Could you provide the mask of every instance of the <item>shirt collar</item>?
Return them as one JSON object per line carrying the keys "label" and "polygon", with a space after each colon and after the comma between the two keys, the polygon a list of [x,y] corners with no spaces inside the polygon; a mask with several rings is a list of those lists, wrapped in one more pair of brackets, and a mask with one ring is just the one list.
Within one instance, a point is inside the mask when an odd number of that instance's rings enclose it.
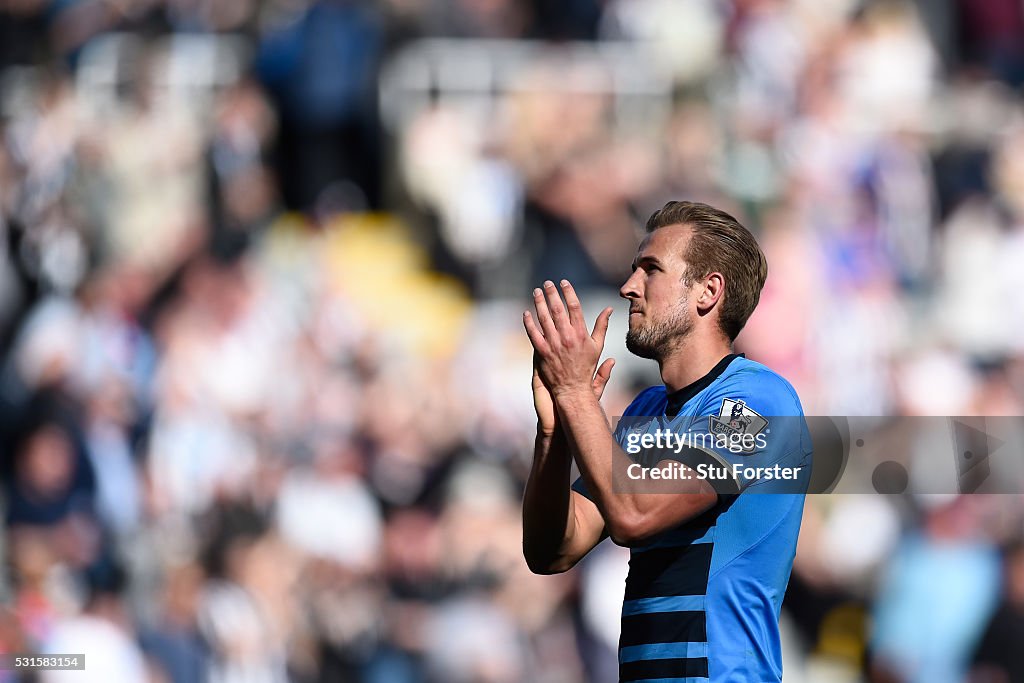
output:
{"label": "shirt collar", "polygon": [[703,377],[680,389],[667,395],[666,415],[674,417],[678,414],[684,404],[712,383],[723,374],[732,361],[738,358],[745,357],[743,353],[737,354],[733,353],[724,357]]}

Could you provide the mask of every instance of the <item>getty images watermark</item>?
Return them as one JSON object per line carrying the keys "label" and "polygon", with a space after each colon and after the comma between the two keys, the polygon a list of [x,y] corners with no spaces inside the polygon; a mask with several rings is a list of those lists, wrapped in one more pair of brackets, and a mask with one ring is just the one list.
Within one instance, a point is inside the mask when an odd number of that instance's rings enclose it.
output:
{"label": "getty images watermark", "polygon": [[742,462],[727,463],[719,459],[697,459],[688,465],[678,459],[695,452],[708,453],[728,453],[740,456],[768,450],[768,433],[762,431],[755,434],[743,431],[719,432],[688,431],[681,433],[662,427],[657,427],[650,431],[626,431],[624,452],[634,456],[647,452],[669,457],[658,458],[658,464],[650,467],[635,461],[627,465],[626,474],[630,480],[727,481],[791,480],[796,481],[804,467],[775,464],[767,467],[752,466]]}
{"label": "getty images watermark", "polygon": [[621,449],[613,460],[613,489],[623,492],[693,492],[693,481],[707,481],[719,493],[976,493],[1024,493],[1024,417],[926,417],[762,416],[738,401],[710,417],[632,416],[618,419],[616,433]]}

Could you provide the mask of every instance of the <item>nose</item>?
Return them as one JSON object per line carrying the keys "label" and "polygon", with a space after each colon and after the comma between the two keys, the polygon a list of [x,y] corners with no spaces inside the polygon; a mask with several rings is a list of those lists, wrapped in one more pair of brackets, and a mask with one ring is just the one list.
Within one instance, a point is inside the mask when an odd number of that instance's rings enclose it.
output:
{"label": "nose", "polygon": [[642,296],[643,286],[643,279],[644,271],[640,268],[636,268],[619,290],[620,297],[628,300],[637,299]]}

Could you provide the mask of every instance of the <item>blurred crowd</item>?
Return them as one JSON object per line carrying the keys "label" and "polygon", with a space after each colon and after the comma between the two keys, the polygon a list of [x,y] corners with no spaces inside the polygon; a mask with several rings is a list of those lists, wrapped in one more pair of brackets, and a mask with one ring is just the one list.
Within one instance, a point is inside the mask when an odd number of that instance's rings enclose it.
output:
{"label": "blurred crowd", "polygon": [[[627,551],[606,542],[568,575],[534,577],[521,559],[519,505],[533,444],[529,346],[519,322],[531,288],[546,277],[569,277],[595,309],[615,301],[648,214],[669,199],[700,199],[734,212],[757,234],[769,258],[770,280],[737,348],[790,378],[810,415],[1021,415],[1024,393],[1024,6],[1017,0],[378,0],[0,0],[0,652],[86,653],[86,672],[0,673],[0,681],[559,683],[612,680]],[[787,680],[1010,683],[1024,679],[1024,496],[812,496],[783,617]],[[467,72],[501,46],[520,45],[531,58],[482,87],[471,107],[449,75],[388,70],[427,39],[465,52]],[[663,116],[623,117],[607,63],[567,58],[600,45],[628,46],[666,87],[648,94]],[[609,415],[620,414],[638,388],[657,382],[656,368],[629,360],[614,324],[607,351],[620,359],[604,402]],[[425,103],[378,96],[387,73],[428,93]]]}

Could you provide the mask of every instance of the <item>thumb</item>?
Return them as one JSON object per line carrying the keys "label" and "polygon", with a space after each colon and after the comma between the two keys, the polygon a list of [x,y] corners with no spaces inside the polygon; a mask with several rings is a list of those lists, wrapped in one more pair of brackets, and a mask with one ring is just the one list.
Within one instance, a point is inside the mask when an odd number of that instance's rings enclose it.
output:
{"label": "thumb", "polygon": [[609,320],[613,310],[611,307],[607,307],[599,315],[595,323],[593,331],[591,335],[592,340],[597,343],[603,348],[604,343],[609,324]]}
{"label": "thumb", "polygon": [[597,371],[593,380],[592,387],[597,398],[600,399],[610,378],[612,370],[616,361],[612,358],[607,358],[600,366]]}

